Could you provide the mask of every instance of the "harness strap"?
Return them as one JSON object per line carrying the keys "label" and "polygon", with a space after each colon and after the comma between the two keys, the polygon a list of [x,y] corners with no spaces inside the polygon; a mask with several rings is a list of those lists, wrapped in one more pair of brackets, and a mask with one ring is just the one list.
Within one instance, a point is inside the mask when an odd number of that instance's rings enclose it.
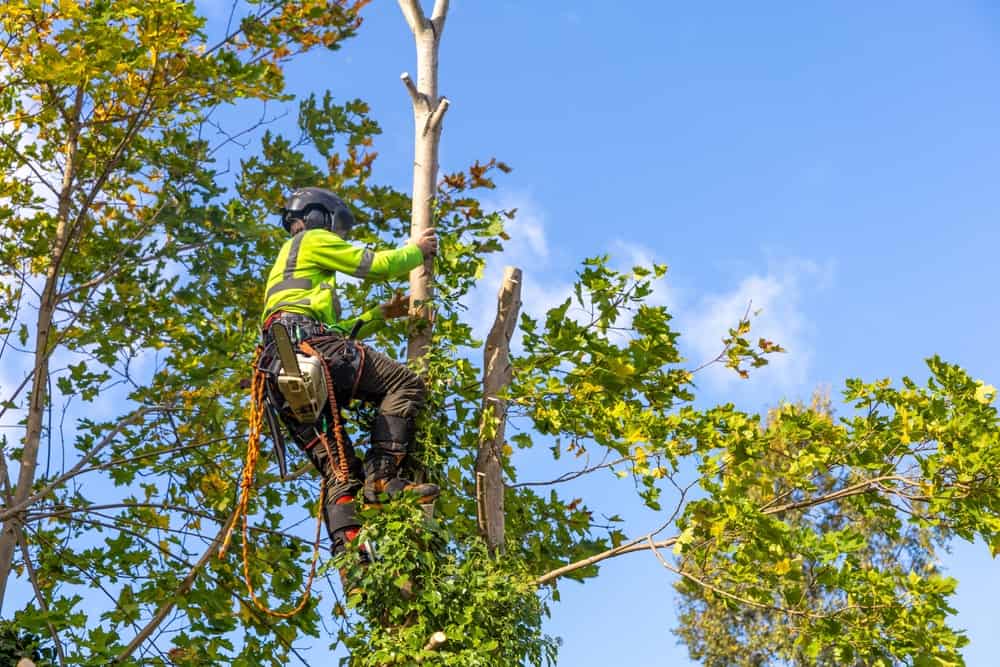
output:
{"label": "harness strap", "polygon": [[316,533],[309,575],[304,587],[303,597],[295,607],[287,611],[274,610],[262,603],[258,598],[252,584],[249,567],[249,530],[248,509],[260,447],[260,434],[263,423],[263,401],[266,376],[259,366],[260,359],[264,349],[258,345],[254,360],[254,371],[251,388],[251,399],[249,409],[249,430],[246,461],[241,475],[239,500],[231,520],[226,528],[218,554],[219,559],[224,558],[230,544],[237,517],[241,518],[242,530],[242,555],[244,580],[250,597],[257,609],[266,614],[281,618],[290,618],[304,609],[311,596],[311,589],[317,568],[323,518],[322,509],[325,505],[326,489],[322,484],[317,511]]}
{"label": "harness strap", "polygon": [[[338,468],[333,471],[339,482],[347,482],[350,477],[350,473],[346,456],[346,446],[343,435],[339,409],[337,404],[335,387],[328,366],[320,353],[306,341],[302,341],[299,345],[303,352],[319,361],[323,370],[328,389],[327,393],[334,426],[334,434],[338,450]],[[325,434],[320,431],[319,436],[332,463],[332,454]]]}

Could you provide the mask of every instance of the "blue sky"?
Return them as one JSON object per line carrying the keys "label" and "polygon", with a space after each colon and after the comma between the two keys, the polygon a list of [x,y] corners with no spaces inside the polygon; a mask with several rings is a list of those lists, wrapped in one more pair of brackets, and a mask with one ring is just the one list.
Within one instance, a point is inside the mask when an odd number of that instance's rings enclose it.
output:
{"label": "blue sky", "polygon": [[[724,330],[742,314],[748,300],[762,310],[755,330],[789,348],[789,354],[747,381],[709,371],[700,381],[703,403],[732,400],[746,410],[762,410],[782,399],[806,398],[816,387],[831,387],[835,396],[845,377],[925,377],[922,358],[936,353],[994,384],[1000,384],[1000,306],[996,258],[1000,245],[1000,9],[983,2],[820,2],[810,3],[518,2],[453,0],[441,54],[441,91],[453,101],[443,128],[442,167],[450,172],[495,155],[515,167],[487,200],[520,211],[506,255],[492,263],[471,305],[485,328],[504,262],[525,268],[525,309],[536,314],[564,299],[578,263],[586,256],[609,252],[618,266],[653,260],[670,265],[668,278],[653,297],[673,310],[692,366],[716,354]],[[561,666],[694,665],[669,632],[675,619],[672,577],[648,553],[612,560],[587,584],[564,583],[546,632],[562,637]],[[298,94],[330,89],[338,99],[367,99],[384,132],[377,145],[376,179],[410,190],[413,116],[398,74],[415,69],[413,41],[394,1],[380,0],[369,6],[360,35],[338,51],[312,54],[290,70],[289,87]],[[1000,576],[984,545],[957,544],[943,563],[960,581],[955,624],[968,630],[967,663],[973,667],[995,664],[1000,648]],[[627,484],[608,476],[581,481],[580,494],[598,495],[609,514],[627,503],[628,532],[641,535],[657,524],[654,514],[637,507]],[[549,470],[530,455],[521,462],[523,479],[542,479]],[[200,1],[218,30],[229,1]]]}
{"label": "blue sky", "polygon": [[[640,258],[667,262],[671,271],[656,297],[675,311],[692,363],[713,356],[725,327],[739,318],[748,299],[762,309],[757,330],[789,348],[787,357],[746,381],[710,372],[701,383],[704,402],[732,400],[745,409],[760,411],[780,399],[805,398],[817,387],[840,388],[847,377],[925,377],[922,358],[937,353],[995,384],[1000,378],[1000,300],[997,276],[1000,150],[1000,11],[983,2],[739,3],[478,2],[453,0],[441,53],[441,91],[452,99],[443,134],[442,167],[453,171],[494,154],[515,167],[489,201],[521,209],[509,251],[488,270],[476,302],[486,323],[502,262],[525,268],[525,308],[536,313],[561,300],[581,258],[609,251],[622,267]],[[587,585],[564,584],[547,631],[564,639],[560,665],[693,665],[669,631],[675,617],[671,576],[648,554],[612,561]],[[395,3],[384,0],[368,8],[362,32],[339,52],[313,55],[293,68],[289,81],[295,93],[330,88],[338,98],[364,97],[383,128],[377,177],[409,190],[412,148],[411,112],[398,74],[415,69],[412,40]],[[968,665],[989,665],[1000,648],[997,569],[983,545],[957,544],[944,563],[960,581],[955,624],[969,630]],[[607,479],[588,480],[582,492],[599,490],[609,506],[628,501],[630,490]],[[631,532],[643,533],[655,525],[652,514],[636,508],[627,513]]]}

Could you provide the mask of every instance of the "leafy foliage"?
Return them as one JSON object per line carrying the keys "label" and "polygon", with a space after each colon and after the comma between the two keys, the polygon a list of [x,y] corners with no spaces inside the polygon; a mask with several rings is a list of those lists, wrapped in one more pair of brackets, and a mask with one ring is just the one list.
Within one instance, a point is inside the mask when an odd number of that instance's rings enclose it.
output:
{"label": "leafy foliage", "polygon": [[[485,211],[475,196],[508,166],[491,159],[443,177],[435,212],[442,247],[436,262],[433,344],[425,365],[431,396],[422,424],[418,467],[445,489],[432,522],[406,502],[367,516],[366,533],[378,543],[383,559],[355,574],[366,594],[338,601],[335,587],[287,621],[259,613],[245,588],[238,547],[222,560],[215,553],[231,516],[246,430],[244,381],[257,339],[264,273],[283,236],[267,219],[289,188],[309,184],[333,188],[353,204],[361,242],[395,246],[408,238],[409,197],[373,180],[378,129],[364,101],[313,95],[299,102],[298,137],[266,130],[227,188],[207,134],[215,109],[244,100],[284,101],[281,68],[292,56],[318,46],[335,47],[358,28],[361,2],[252,2],[237,31],[211,45],[193,4],[168,2],[7,3],[0,11],[7,47],[3,52],[0,137],[0,255],[14,279],[0,281],[1,356],[24,354],[30,368],[23,388],[4,395],[4,413],[25,415],[23,440],[3,443],[4,534],[0,539],[0,581],[28,579],[37,597],[12,613],[15,625],[64,649],[67,664],[287,664],[303,638],[320,636],[332,617],[349,665],[430,662],[453,665],[550,664],[558,644],[540,631],[549,599],[558,599],[558,578],[592,578],[604,559],[647,549],[675,574],[701,625],[702,656],[714,651],[705,631],[739,609],[744,615],[733,626],[737,648],[756,649],[737,635],[764,629],[783,659],[834,664],[960,664],[961,635],[946,624],[955,583],[936,572],[931,555],[950,538],[981,539],[1000,550],[996,390],[934,357],[927,384],[848,381],[848,415],[836,421],[825,411],[785,405],[767,421],[729,405],[697,405],[696,372],[681,359],[670,313],[651,298],[665,265],[616,270],[606,256],[586,259],[568,299],[541,318],[523,317],[508,416],[518,429],[504,446],[508,545],[502,558],[487,554],[479,540],[474,463],[480,440],[481,370],[472,359],[478,346],[464,308],[490,254],[501,249],[513,211]],[[311,525],[317,482],[304,464],[291,481],[280,481],[272,468],[258,470],[251,508],[249,579],[264,604],[287,609],[300,599],[312,551]],[[633,486],[641,503],[664,514],[662,526],[630,539],[617,516],[595,520],[597,498],[563,497],[560,483],[592,474]],[[764,338],[752,345],[749,313],[730,330],[717,361],[743,376],[783,349]],[[553,480],[521,479],[514,448],[546,448],[567,471]],[[339,294],[347,311],[360,312],[382,295],[363,283],[346,283]],[[379,333],[373,345],[401,357],[408,331],[402,322]],[[446,631],[449,643],[432,653],[423,649],[430,632]],[[363,409],[353,419],[356,436],[366,428]],[[63,431],[59,414],[82,416]],[[774,636],[779,618],[789,633],[780,643]]]}
{"label": "leafy foliage", "polygon": [[38,636],[28,633],[6,621],[0,621],[0,663],[14,665],[22,658],[28,658],[41,667],[57,664],[55,652],[51,647],[47,646],[45,640]]}
{"label": "leafy foliage", "polygon": [[[556,642],[540,633],[541,620],[547,609],[539,598],[527,563],[508,558],[492,559],[480,539],[451,535],[440,522],[427,519],[420,507],[401,502],[380,510],[367,510],[362,538],[371,540],[384,556],[368,567],[358,565],[354,554],[346,554],[338,564],[351,568],[348,576],[363,582],[363,590],[349,601],[360,614],[356,623],[347,623],[340,638],[354,657],[340,662],[354,666],[373,666],[403,662],[431,660],[434,664],[464,666],[491,665],[554,664]],[[441,630],[449,638],[444,650],[432,651],[424,648],[430,635]]]}
{"label": "leafy foliage", "polygon": [[[682,612],[676,633],[689,647],[692,657],[708,665],[762,665],[774,660],[797,665],[826,665],[869,664],[865,659],[842,647],[820,647],[806,645],[808,626],[789,619],[780,607],[793,600],[798,608],[818,616],[825,614],[836,620],[847,596],[841,591],[824,584],[833,553],[827,553],[812,561],[809,553],[797,550],[774,563],[773,572],[790,583],[788,600],[775,599],[772,606],[738,605],[686,577],[674,584],[682,598]],[[904,522],[899,514],[867,511],[854,497],[786,512],[784,518],[790,532],[823,535],[838,534],[840,549],[846,546],[857,565],[865,571],[895,569],[901,573],[917,573],[923,577],[939,577],[936,552],[948,537],[947,529]],[[830,398],[817,392],[808,407],[787,405],[772,409],[762,429],[775,437],[769,450],[764,453],[758,465],[769,470],[770,487],[789,497],[796,495],[783,474],[789,461],[796,459],[808,442],[788,437],[789,431],[782,429],[782,422],[814,417],[833,423]],[[733,567],[728,553],[715,551],[709,543],[691,549],[685,560],[697,569],[699,579],[716,580]],[[817,494],[830,495],[850,485],[849,470],[833,467],[818,471],[812,480]]]}

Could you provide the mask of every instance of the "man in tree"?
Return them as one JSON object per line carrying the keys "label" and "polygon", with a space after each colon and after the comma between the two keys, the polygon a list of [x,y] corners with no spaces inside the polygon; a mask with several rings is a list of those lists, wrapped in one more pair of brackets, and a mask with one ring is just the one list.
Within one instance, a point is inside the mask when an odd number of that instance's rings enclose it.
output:
{"label": "man in tree", "polygon": [[[296,442],[322,474],[325,494],[324,517],[335,555],[344,551],[361,529],[353,500],[363,484],[365,502],[377,502],[381,496],[393,497],[408,490],[430,503],[440,492],[436,484],[416,484],[399,476],[400,466],[413,441],[415,417],[424,404],[426,391],[422,379],[403,365],[355,340],[380,328],[386,320],[407,314],[407,299],[401,294],[353,319],[341,320],[335,277],[338,272],[362,279],[387,280],[404,276],[437,250],[436,232],[430,228],[401,248],[377,252],[346,242],[355,220],[346,204],[331,191],[309,186],[293,191],[281,213],[282,226],[292,235],[280,251],[268,277],[262,324],[265,353],[263,359],[273,372],[279,367],[274,350],[273,325],[281,323],[301,350],[318,354],[326,365],[328,390],[334,397],[315,423],[304,423],[291,415],[271,372],[267,395]],[[362,466],[344,432],[338,408],[355,398],[378,407],[370,435],[370,446]]]}

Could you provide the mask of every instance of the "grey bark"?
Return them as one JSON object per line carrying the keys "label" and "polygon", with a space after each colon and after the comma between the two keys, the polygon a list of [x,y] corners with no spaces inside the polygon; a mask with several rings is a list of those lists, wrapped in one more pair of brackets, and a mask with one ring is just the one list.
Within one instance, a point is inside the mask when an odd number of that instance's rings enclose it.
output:
{"label": "grey bark", "polygon": [[[28,497],[34,482],[41,438],[44,412],[47,401],[47,384],[49,380],[49,349],[54,338],[53,317],[57,303],[57,291],[61,265],[73,231],[70,221],[70,204],[76,175],[75,166],[80,128],[79,119],[83,104],[84,92],[82,87],[77,89],[72,116],[72,122],[66,144],[66,161],[63,173],[58,204],[56,236],[52,256],[39,302],[31,390],[29,397],[26,430],[17,483],[13,491],[13,505],[19,505]],[[12,569],[14,551],[18,544],[22,515],[18,514],[5,521],[0,536],[0,609],[2,609],[6,586]]]}
{"label": "grey bark", "polygon": [[[410,95],[414,116],[414,159],[411,228],[411,238],[434,225],[433,214],[438,168],[438,151],[443,117],[448,107],[448,99],[438,96],[438,50],[449,6],[448,0],[436,0],[431,16],[427,17],[424,13],[419,0],[397,0],[415,39],[417,60],[417,82],[413,82],[406,72],[401,77]],[[411,360],[418,359],[426,353],[430,343],[432,322],[428,305],[432,298],[433,257],[425,257],[423,265],[410,272],[410,313],[412,325],[408,345],[407,357]]]}
{"label": "grey bark", "polygon": [[505,544],[504,486],[502,473],[507,401],[500,397],[512,381],[512,369],[509,352],[509,344],[515,329],[521,305],[522,271],[514,267],[506,267],[503,280],[498,295],[497,314],[484,348],[484,387],[479,449],[476,463],[477,501],[480,531],[492,552],[502,552]]}

